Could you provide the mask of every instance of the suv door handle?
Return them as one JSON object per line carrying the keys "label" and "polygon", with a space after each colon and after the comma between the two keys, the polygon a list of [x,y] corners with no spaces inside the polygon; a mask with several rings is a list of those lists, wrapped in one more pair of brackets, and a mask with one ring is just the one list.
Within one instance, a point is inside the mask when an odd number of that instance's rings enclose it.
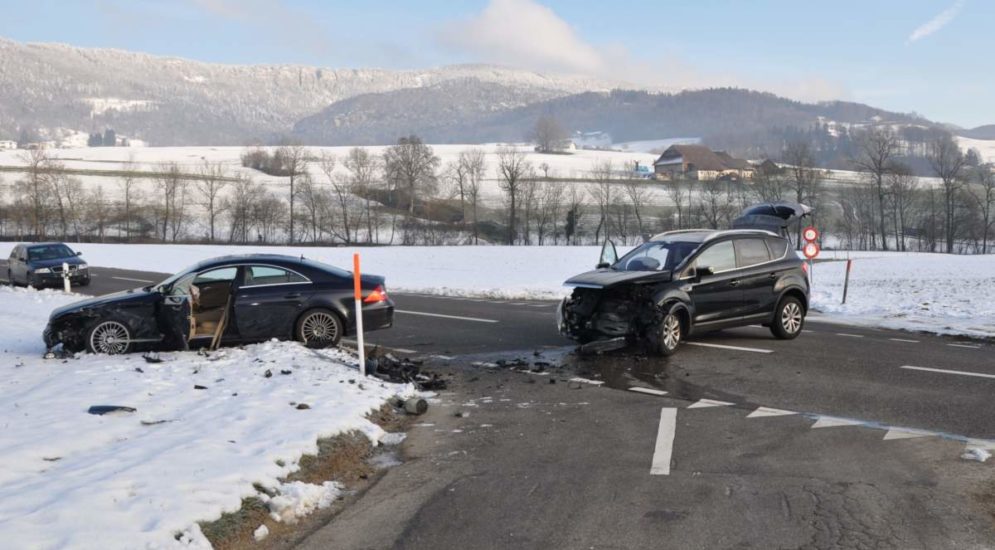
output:
{"label": "suv door handle", "polygon": [[730,286],[735,287],[739,286],[740,282],[739,280],[731,280],[729,283]]}
{"label": "suv door handle", "polygon": [[293,292],[285,295],[284,298],[290,299],[291,298],[299,298],[303,295],[299,292]]}

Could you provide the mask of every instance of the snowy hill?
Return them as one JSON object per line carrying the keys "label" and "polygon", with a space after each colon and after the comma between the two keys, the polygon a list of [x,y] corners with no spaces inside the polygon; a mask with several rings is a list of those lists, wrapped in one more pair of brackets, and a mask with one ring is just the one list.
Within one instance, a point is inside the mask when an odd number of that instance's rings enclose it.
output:
{"label": "snowy hill", "polygon": [[475,81],[500,84],[512,95],[543,99],[590,90],[607,90],[619,84],[583,77],[543,74],[528,71],[484,65],[460,65],[422,70],[340,69],[286,65],[223,65],[109,49],[88,49],[59,44],[24,44],[0,38],[0,139],[17,139],[19,127],[50,129],[61,127],[87,132],[112,127],[119,133],[160,145],[236,144],[287,132],[296,121],[316,113],[335,102],[359,95],[433,86],[452,81]]}

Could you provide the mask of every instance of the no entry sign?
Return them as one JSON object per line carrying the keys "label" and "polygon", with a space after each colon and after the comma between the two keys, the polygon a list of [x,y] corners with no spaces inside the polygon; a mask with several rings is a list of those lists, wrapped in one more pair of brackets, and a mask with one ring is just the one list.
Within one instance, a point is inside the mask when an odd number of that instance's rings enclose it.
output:
{"label": "no entry sign", "polygon": [[806,258],[810,260],[814,258],[819,254],[820,250],[819,246],[814,242],[807,242],[803,247],[803,253]]}

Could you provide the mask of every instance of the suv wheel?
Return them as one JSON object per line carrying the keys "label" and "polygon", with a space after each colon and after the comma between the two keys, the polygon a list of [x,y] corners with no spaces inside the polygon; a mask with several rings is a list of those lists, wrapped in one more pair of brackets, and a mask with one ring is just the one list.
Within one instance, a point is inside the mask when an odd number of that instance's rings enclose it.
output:
{"label": "suv wheel", "polygon": [[662,356],[670,356],[675,353],[685,337],[680,311],[675,307],[671,307],[663,316],[657,325],[651,329],[650,339],[654,352]]}
{"label": "suv wheel", "polygon": [[800,301],[794,297],[788,296],[781,300],[775,312],[775,316],[770,327],[772,334],[779,339],[794,339],[800,334],[804,325],[805,310]]}

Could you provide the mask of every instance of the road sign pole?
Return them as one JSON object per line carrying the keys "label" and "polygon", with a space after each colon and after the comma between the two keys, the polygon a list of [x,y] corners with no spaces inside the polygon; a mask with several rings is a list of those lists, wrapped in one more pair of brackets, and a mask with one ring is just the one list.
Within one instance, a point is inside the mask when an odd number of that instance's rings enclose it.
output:
{"label": "road sign pole", "polygon": [[63,261],[62,268],[62,274],[64,282],[64,291],[68,293],[71,291],[69,268],[69,264]]}
{"label": "road sign pole", "polygon": [[354,276],[354,297],[355,303],[356,333],[359,364],[359,369],[362,376],[366,377],[365,350],[362,308],[362,294],[360,264],[360,256],[356,252],[353,259],[354,268],[353,272]]}

